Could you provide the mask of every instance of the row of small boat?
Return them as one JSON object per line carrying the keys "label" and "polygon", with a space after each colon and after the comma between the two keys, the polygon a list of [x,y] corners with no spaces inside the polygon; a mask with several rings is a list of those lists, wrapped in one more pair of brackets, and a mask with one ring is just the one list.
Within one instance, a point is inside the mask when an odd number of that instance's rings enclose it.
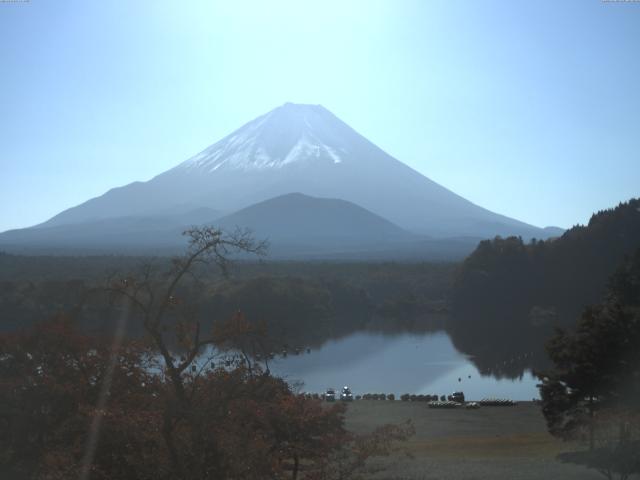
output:
{"label": "row of small boat", "polygon": [[485,398],[477,402],[483,406],[513,406],[517,403],[512,400],[501,398]]}

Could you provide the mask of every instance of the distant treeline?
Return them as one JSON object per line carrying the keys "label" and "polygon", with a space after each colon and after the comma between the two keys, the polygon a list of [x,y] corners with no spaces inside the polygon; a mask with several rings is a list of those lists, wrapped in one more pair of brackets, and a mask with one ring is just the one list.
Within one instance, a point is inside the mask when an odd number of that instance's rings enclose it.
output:
{"label": "distant treeline", "polygon": [[556,327],[573,327],[585,306],[600,302],[605,291],[609,277],[640,245],[640,199],[633,199],[612,209],[601,211],[592,216],[587,226],[575,226],[556,239],[526,243],[520,237],[498,238],[481,242],[473,253],[463,262],[455,279],[452,297],[452,315],[447,326],[458,348],[475,356],[476,362],[484,371],[515,375],[521,373],[525,354],[534,356],[533,366],[544,366],[545,360],[543,345]]}
{"label": "distant treeline", "polygon": [[[455,264],[443,263],[422,263],[260,262],[238,262],[233,265],[231,279],[222,278],[215,270],[198,272],[198,280],[187,281],[179,293],[181,305],[199,318],[216,323],[229,318],[240,310],[250,322],[263,322],[267,328],[266,344],[269,349],[278,349],[285,345],[315,347],[326,341],[363,329],[398,331],[424,331],[443,327]],[[71,257],[35,257],[0,254],[0,330],[15,330],[49,318],[60,312],[72,312],[84,329],[93,332],[110,332],[121,312],[121,304],[112,304],[103,289],[109,282],[118,281],[150,264],[162,269],[169,264],[169,259],[119,256]],[[141,333],[132,327],[129,334]]]}

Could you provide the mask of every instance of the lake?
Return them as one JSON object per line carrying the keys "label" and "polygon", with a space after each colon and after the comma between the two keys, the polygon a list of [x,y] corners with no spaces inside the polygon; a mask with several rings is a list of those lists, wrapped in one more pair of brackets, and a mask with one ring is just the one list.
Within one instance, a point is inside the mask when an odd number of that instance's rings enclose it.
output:
{"label": "lake", "polygon": [[340,388],[347,384],[356,395],[367,393],[393,393],[397,396],[404,393],[417,394],[448,394],[461,389],[469,400],[477,400],[487,397],[498,397],[516,400],[529,400],[540,397],[536,385],[539,381],[528,372],[519,380],[499,379],[488,376],[482,377],[469,358],[455,349],[446,333],[411,334],[407,333],[398,334],[359,332],[337,340],[327,341],[321,348],[296,355],[290,354],[286,357],[278,357],[268,362],[271,372],[291,382],[303,382],[302,391],[321,393],[329,387]]}

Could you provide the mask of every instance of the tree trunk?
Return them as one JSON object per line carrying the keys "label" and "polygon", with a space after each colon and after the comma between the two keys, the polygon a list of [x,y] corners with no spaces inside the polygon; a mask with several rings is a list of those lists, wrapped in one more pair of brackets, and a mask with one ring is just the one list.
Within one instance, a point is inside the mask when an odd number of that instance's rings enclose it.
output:
{"label": "tree trunk", "polygon": [[171,407],[167,406],[164,414],[162,434],[166,446],[169,453],[169,457],[172,468],[176,474],[177,478],[184,479],[183,465],[174,442],[172,422]]}
{"label": "tree trunk", "polygon": [[299,458],[297,454],[294,454],[294,465],[292,473],[292,479],[294,480],[298,479],[297,478],[299,467]]}
{"label": "tree trunk", "polygon": [[595,447],[594,443],[595,443],[594,419],[593,400],[593,396],[589,396],[589,419],[590,417],[589,426],[589,451],[593,451]]}

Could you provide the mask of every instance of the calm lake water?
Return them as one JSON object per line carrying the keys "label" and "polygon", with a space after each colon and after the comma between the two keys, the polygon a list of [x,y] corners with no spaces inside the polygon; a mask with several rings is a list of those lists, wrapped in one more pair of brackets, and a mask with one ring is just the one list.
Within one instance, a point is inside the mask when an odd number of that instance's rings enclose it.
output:
{"label": "calm lake water", "polygon": [[477,400],[487,397],[498,397],[516,400],[529,400],[539,397],[536,378],[527,372],[521,379],[515,381],[481,376],[468,358],[455,349],[446,333],[412,334],[397,334],[393,335],[361,332],[336,340],[327,342],[319,349],[297,355],[290,354],[285,358],[279,357],[269,362],[271,372],[292,382],[303,382],[302,391],[321,393],[329,387],[340,388],[344,385],[350,386],[355,395],[367,393],[393,393],[397,396],[403,393],[428,394],[447,394],[461,389],[469,400]]}

